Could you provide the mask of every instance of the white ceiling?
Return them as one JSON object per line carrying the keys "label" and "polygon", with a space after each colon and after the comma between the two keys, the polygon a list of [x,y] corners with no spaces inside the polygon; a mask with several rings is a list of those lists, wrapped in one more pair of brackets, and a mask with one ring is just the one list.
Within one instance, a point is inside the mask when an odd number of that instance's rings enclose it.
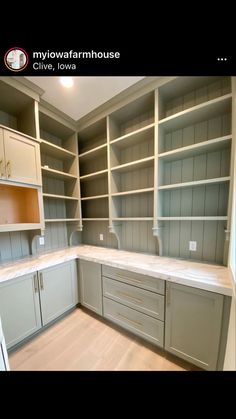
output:
{"label": "white ceiling", "polygon": [[136,83],[145,77],[114,77],[73,77],[74,85],[72,88],[66,88],[61,85],[59,81],[60,77],[25,77],[45,91],[41,97],[46,101],[75,120],[79,119],[90,112],[116,95],[130,86]]}

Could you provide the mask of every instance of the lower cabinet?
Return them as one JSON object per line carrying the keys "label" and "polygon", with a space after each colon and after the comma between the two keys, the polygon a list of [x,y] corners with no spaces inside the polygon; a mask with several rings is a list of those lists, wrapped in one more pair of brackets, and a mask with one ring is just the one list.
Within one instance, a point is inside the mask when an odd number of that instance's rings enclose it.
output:
{"label": "lower cabinet", "polygon": [[173,283],[167,283],[166,294],[166,311],[165,334],[165,349],[170,352],[206,370],[216,370],[219,353],[223,312],[223,306],[224,296],[219,294]]}
{"label": "lower cabinet", "polygon": [[160,347],[164,346],[164,303],[165,283],[161,279],[155,278],[116,268],[109,267],[102,265],[103,295],[103,305],[104,317],[114,322]]}
{"label": "lower cabinet", "polygon": [[12,280],[7,281],[0,284],[0,314],[7,347],[8,348],[12,347],[37,331],[42,327],[76,305],[78,301],[77,276],[75,261],[70,261],[30,274],[25,275]]}
{"label": "lower cabinet", "polygon": [[98,263],[83,260],[79,259],[79,273],[80,295],[80,301],[82,305],[95,312],[102,315],[102,286],[101,269],[101,265]]}

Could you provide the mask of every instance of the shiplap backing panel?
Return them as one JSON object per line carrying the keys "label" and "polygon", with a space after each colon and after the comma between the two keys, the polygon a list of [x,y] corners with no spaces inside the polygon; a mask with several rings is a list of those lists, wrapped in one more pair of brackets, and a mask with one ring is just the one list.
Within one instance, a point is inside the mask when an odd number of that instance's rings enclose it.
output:
{"label": "shiplap backing panel", "polygon": [[150,133],[150,138],[146,141],[142,143],[141,142],[132,146],[126,147],[121,149],[115,146],[115,144],[111,146],[111,159],[112,167],[116,166],[144,158],[153,156],[154,154],[154,141],[152,137],[152,133]]}
{"label": "shiplap backing panel", "polygon": [[135,190],[148,188],[154,186],[154,170],[153,166],[132,171],[125,173],[112,173],[113,186],[112,193],[119,192],[123,192],[131,190]]}
{"label": "shiplap backing panel", "polygon": [[17,130],[17,118],[5,112],[0,110],[0,124],[4,125],[10,128]]}
{"label": "shiplap backing panel", "polygon": [[22,232],[0,233],[0,264],[9,260],[13,260],[25,257],[25,256],[29,256],[30,252],[30,245],[28,233],[23,231]]}
{"label": "shiplap backing panel", "polygon": [[[117,240],[114,234],[109,233],[108,226],[108,222],[102,221],[88,221],[90,222],[83,221],[83,225],[82,240],[83,244],[87,244],[112,248],[118,248]],[[103,241],[100,240],[100,234],[103,234]]]}
{"label": "shiplap backing panel", "polygon": [[108,203],[108,198],[102,198],[98,200],[100,201],[93,200],[89,201],[83,201],[82,204],[82,217],[85,218],[109,218]]}
{"label": "shiplap backing panel", "polygon": [[63,147],[63,143],[62,139],[48,132],[41,129],[40,130],[40,135],[41,139],[43,139],[52,143],[55,145],[62,147]]}
{"label": "shiplap backing panel", "polygon": [[107,169],[107,150],[104,150],[104,153],[101,154],[90,159],[86,160],[86,162],[80,161],[80,176],[86,175],[94,172],[101,171]]}
{"label": "shiplap backing panel", "polygon": [[[224,221],[165,221],[163,229],[163,255],[166,256],[203,261],[212,263],[221,264],[223,263],[223,253],[224,235],[225,237],[224,229],[226,226]],[[193,252],[189,250],[189,241],[197,241],[197,251]]]}
{"label": "shiplap backing panel", "polygon": [[165,162],[163,166],[164,172],[163,180],[165,185],[207,179],[216,178],[225,176],[229,176],[230,164],[230,148],[225,148],[225,149],[217,151],[201,154],[194,157],[187,158],[171,162],[166,163]]}
{"label": "shiplap backing panel", "polygon": [[209,119],[177,130],[172,132],[167,133],[159,136],[159,153],[165,152],[198,143],[223,136],[231,134],[231,114],[227,113],[219,116],[215,118]]}
{"label": "shiplap backing panel", "polygon": [[202,186],[198,186],[193,188],[173,190],[174,191],[165,191],[161,192],[163,197],[163,212],[162,216],[168,217],[175,216],[227,216],[227,210],[229,186],[227,182],[222,184],[217,184]]}
{"label": "shiplap backing panel", "polygon": [[106,175],[100,178],[99,178],[88,180],[81,182],[81,197],[86,197],[100,195],[108,194],[108,180],[107,173]]}
{"label": "shiplap backing panel", "polygon": [[165,111],[163,117],[167,117],[174,114],[200,104],[209,100],[211,100],[223,95],[230,93],[231,86],[230,83],[230,77],[221,77],[220,79],[209,84],[203,87],[193,90],[182,96],[173,99],[167,102],[164,106]]}
{"label": "shiplap backing panel", "polygon": [[150,109],[150,111],[146,112],[135,117],[122,124],[121,125],[117,124],[118,128],[118,135],[121,136],[127,134],[131,132],[139,129],[154,122],[154,109]]}
{"label": "shiplap backing panel", "polygon": [[65,222],[56,222],[58,223],[54,223],[46,224],[45,235],[45,245],[43,246],[39,245],[37,241],[36,251],[39,253],[46,251],[49,251],[65,247],[69,246],[68,245],[68,237],[67,226]]}
{"label": "shiplap backing panel", "polygon": [[151,192],[149,193],[141,194],[119,197],[114,197],[113,199],[115,206],[117,209],[117,214],[115,214],[115,217],[153,217],[153,193]]}
{"label": "shiplap backing panel", "polygon": [[121,249],[126,250],[153,254],[157,254],[157,243],[152,231],[153,223],[148,221],[130,221],[120,223],[121,233],[120,235],[121,239]]}
{"label": "shiplap backing panel", "polygon": [[42,181],[43,179],[43,193],[53,194],[58,195],[65,195],[65,182],[62,180],[50,178],[43,176]]}
{"label": "shiplap backing panel", "polygon": [[103,133],[91,139],[82,141],[79,135],[78,139],[79,138],[78,142],[79,154],[81,154],[88,151],[101,145],[106,144],[107,140],[106,137],[106,133]]}

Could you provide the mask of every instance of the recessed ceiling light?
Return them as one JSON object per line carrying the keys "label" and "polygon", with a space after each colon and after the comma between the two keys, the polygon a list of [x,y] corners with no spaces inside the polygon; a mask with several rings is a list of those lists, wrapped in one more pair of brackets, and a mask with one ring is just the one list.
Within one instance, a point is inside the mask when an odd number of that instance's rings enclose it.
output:
{"label": "recessed ceiling light", "polygon": [[70,77],[60,77],[60,82],[64,87],[69,88],[73,86],[74,82],[72,78]]}

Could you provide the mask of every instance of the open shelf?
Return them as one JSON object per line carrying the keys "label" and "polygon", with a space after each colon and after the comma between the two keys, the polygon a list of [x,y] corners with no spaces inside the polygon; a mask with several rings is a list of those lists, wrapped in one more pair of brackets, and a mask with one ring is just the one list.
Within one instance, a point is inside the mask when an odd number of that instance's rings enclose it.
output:
{"label": "open shelf", "polygon": [[192,216],[186,217],[182,216],[184,217],[158,217],[157,219],[160,221],[218,221],[216,220],[222,221],[227,220],[228,217],[226,216]]}
{"label": "open shelf", "polygon": [[94,154],[95,153],[86,154],[86,158],[81,158],[79,159],[80,167],[80,176],[82,177],[86,175],[92,174],[95,172],[99,172],[105,170],[107,170],[107,148],[102,147]]}
{"label": "open shelf", "polygon": [[6,184],[0,184],[0,231],[28,230],[33,229],[42,228],[40,217],[39,198],[39,190],[36,188],[25,187]]}
{"label": "open shelf", "polygon": [[216,117],[221,114],[225,113],[229,113],[231,110],[232,94],[228,94],[223,96],[209,101],[180,112],[163,119],[159,120],[159,126],[163,128],[165,132],[166,131],[176,130],[183,127],[187,125],[191,125],[204,120]]}
{"label": "open shelf", "polygon": [[207,179],[196,181],[186,182],[173,184],[161,186],[158,187],[159,190],[166,190],[182,188],[189,187],[196,187],[200,185],[215,184],[215,183],[228,182],[230,181],[230,177],[228,175],[227,177],[215,178],[211,179]]}
{"label": "open shelf", "polygon": [[126,172],[133,171],[133,170],[145,168],[152,166],[154,163],[154,156],[153,156],[138,160],[128,163],[124,164],[111,168],[111,171],[116,172],[121,172],[119,173]]}
{"label": "open shelf", "polygon": [[[57,120],[57,116],[53,117],[48,115],[47,110],[43,109],[43,107],[39,105],[39,118],[40,134],[40,138],[46,142],[56,146],[60,149],[55,149],[55,158],[57,153],[63,152],[63,150],[68,151],[76,155],[77,150],[75,142],[75,129],[72,129],[66,122],[62,123]],[[53,149],[49,150],[49,144],[44,144],[43,147],[47,147],[47,152],[51,153],[52,156],[52,150]],[[64,159],[65,154],[64,156],[56,156]]]}
{"label": "open shelf", "polygon": [[109,118],[110,137],[110,141],[111,141],[125,135],[138,130],[153,123],[154,123],[154,94],[155,93],[151,92],[135,100],[127,105],[116,111],[111,114]]}
{"label": "open shelf", "polygon": [[116,218],[112,218],[113,221],[152,221],[153,219],[153,217],[118,217]]}
{"label": "open shelf", "polygon": [[95,203],[93,200],[89,201],[91,200],[82,201],[82,218],[88,219],[89,218],[109,218],[108,202],[108,198],[101,198],[99,201],[99,205]]}
{"label": "open shelf", "polygon": [[87,153],[94,150],[92,149],[97,149],[101,146],[106,145],[107,141],[107,140],[106,118],[104,118],[84,129],[79,131],[78,136],[78,145],[80,157],[86,153]]}
{"label": "open shelf", "polygon": [[154,130],[155,124],[153,123],[149,125],[129,133],[129,134],[124,135],[110,142],[110,144],[117,147],[118,148],[124,148],[138,144],[141,142],[146,142],[149,138],[154,136]]}
{"label": "open shelf", "polygon": [[216,138],[187,146],[186,147],[182,147],[169,151],[159,154],[158,157],[164,161],[171,161],[186,158],[192,157],[198,154],[204,153],[211,152],[225,148],[227,146],[229,146],[231,141],[232,137],[231,135],[227,135],[217,138]]}
{"label": "open shelf", "polygon": [[88,151],[81,154],[79,154],[79,157],[80,161],[84,161],[88,160],[92,158],[94,158],[102,154],[107,147],[107,144],[103,144]]}
{"label": "open shelf", "polygon": [[112,197],[112,218],[116,219],[119,218],[143,218],[148,218],[153,217],[153,192],[147,192],[144,196],[141,194],[134,194],[122,196],[116,196]]}
{"label": "open shelf", "polygon": [[46,154],[55,158],[62,159],[70,159],[76,157],[76,154],[74,153],[47,141],[43,140],[41,140],[40,147],[42,153]]}
{"label": "open shelf", "polygon": [[104,177],[104,175],[107,175],[108,171],[108,169],[103,170],[99,171],[92,173],[91,173],[87,175],[80,176],[80,180],[83,181],[91,180],[92,179],[97,178]]}
{"label": "open shelf", "polygon": [[76,180],[77,178],[77,176],[64,172],[63,172],[49,168],[41,167],[42,171],[42,173],[49,177],[57,179],[68,180]]}
{"label": "open shelf", "polygon": [[120,196],[131,195],[142,194],[150,192],[153,192],[154,190],[154,188],[146,188],[144,189],[133,190],[122,192],[113,193],[110,195],[115,196]]}
{"label": "open shelf", "polygon": [[81,201],[91,200],[95,200],[104,198],[108,198],[108,194],[103,194],[105,195],[100,195],[85,197],[81,198]]}
{"label": "open shelf", "polygon": [[80,220],[78,217],[77,219],[73,218],[69,219],[70,218],[63,218],[59,219],[55,218],[56,219],[45,219],[45,223],[49,223],[64,222],[72,222],[76,223],[80,221]]}
{"label": "open shelf", "polygon": [[56,199],[69,200],[73,200],[77,201],[79,199],[76,197],[68,196],[60,195],[45,193],[43,193],[43,197],[51,199]]}
{"label": "open shelf", "polygon": [[82,218],[83,221],[107,221],[110,219],[108,218]]}

